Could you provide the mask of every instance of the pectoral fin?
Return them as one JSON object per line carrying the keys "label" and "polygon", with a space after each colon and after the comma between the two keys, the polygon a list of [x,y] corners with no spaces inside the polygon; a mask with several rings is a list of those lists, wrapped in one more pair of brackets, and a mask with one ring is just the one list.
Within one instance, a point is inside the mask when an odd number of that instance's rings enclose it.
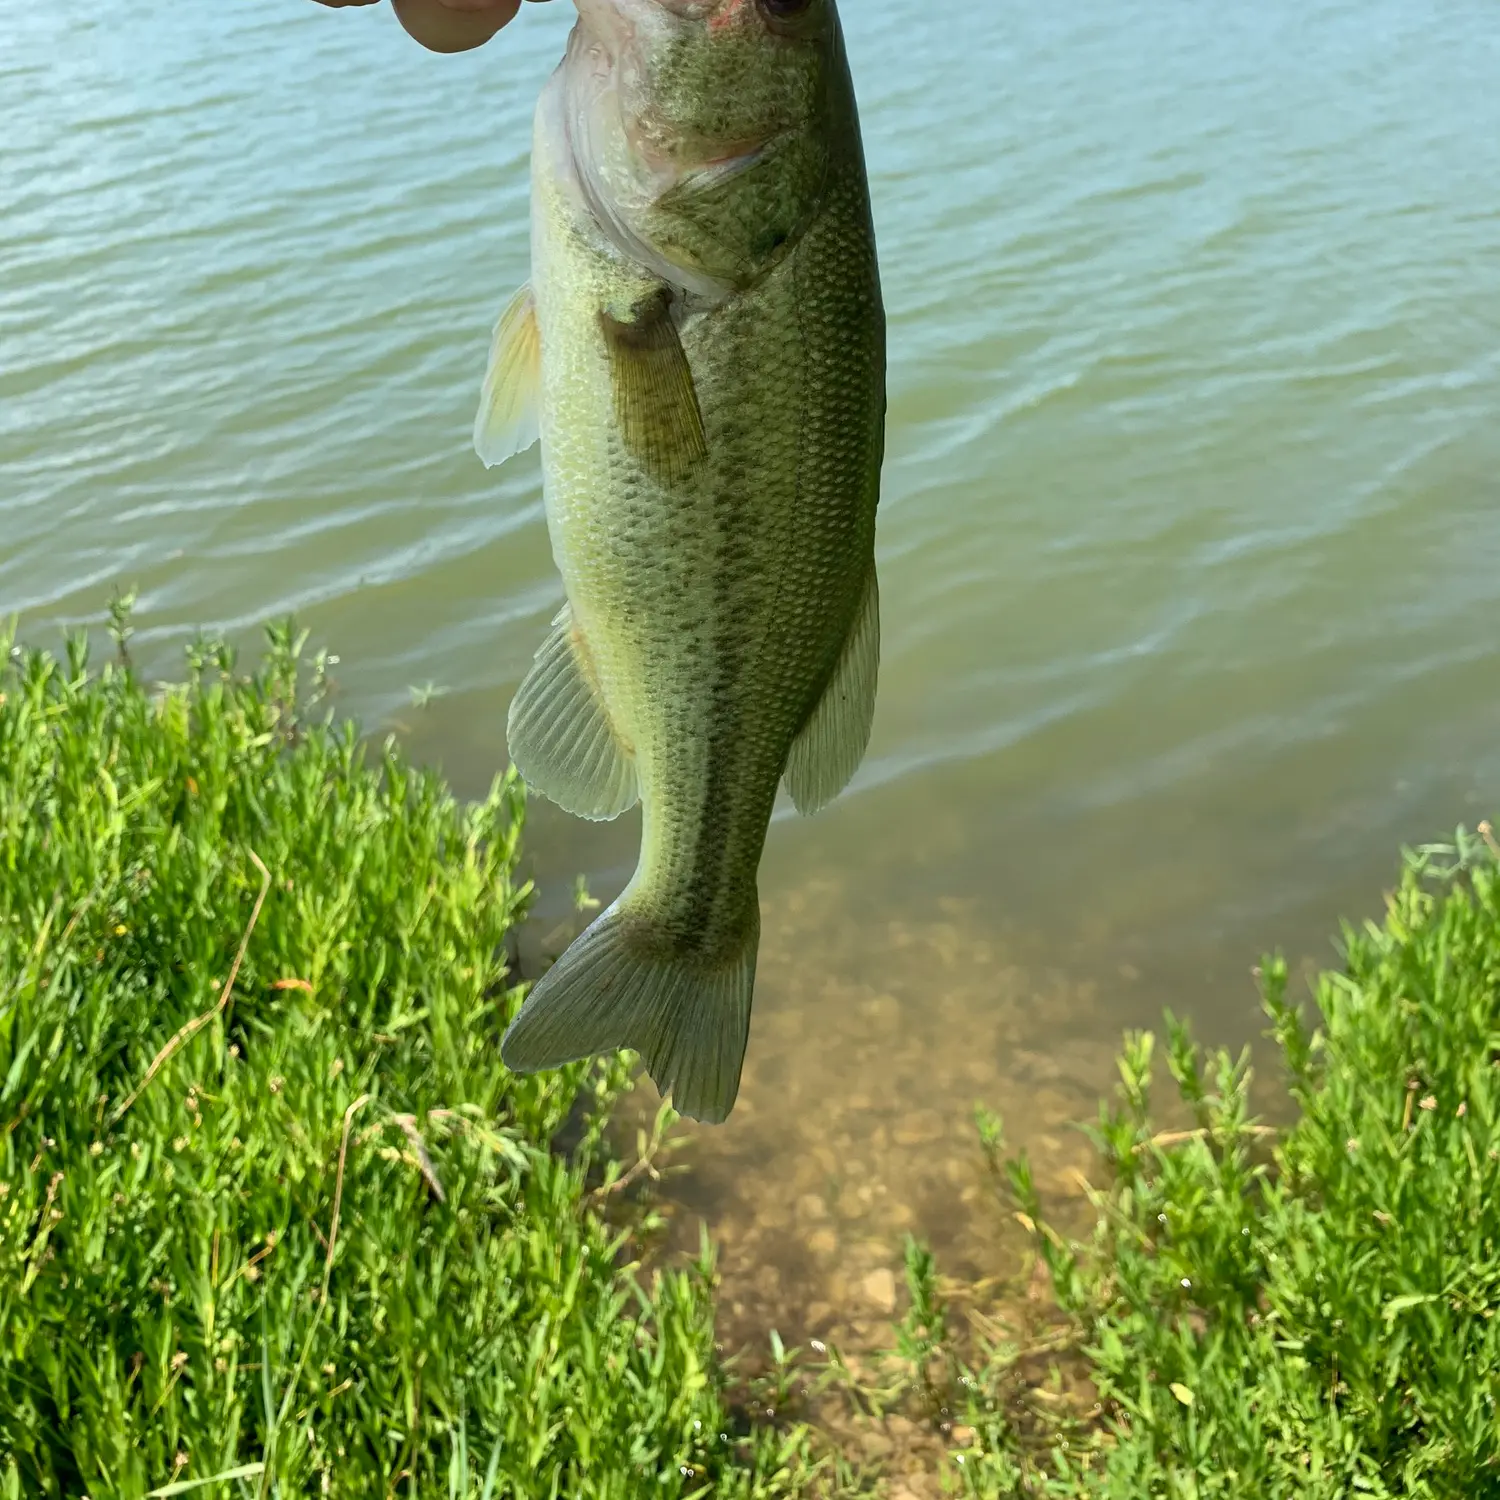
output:
{"label": "pectoral fin", "polygon": [[529,283],[512,298],[496,325],[473,435],[474,450],[488,469],[529,448],[539,438],[540,342],[535,303]]}
{"label": "pectoral fin", "polygon": [[600,323],[610,360],[616,417],[628,449],[654,478],[663,483],[681,480],[706,453],[704,426],[690,366],[670,313],[670,296],[664,291],[646,299],[620,318],[607,310],[600,312]]}
{"label": "pectoral fin", "polygon": [[857,614],[830,683],[792,746],[783,780],[799,813],[812,814],[831,802],[845,787],[858,768],[868,744],[873,717],[879,664],[879,604],[876,571],[872,562]]}
{"label": "pectoral fin", "polygon": [[565,810],[577,816],[599,821],[611,820],[633,806],[639,796],[632,752],[620,741],[589,669],[587,646],[574,623],[570,607],[563,606],[510,706],[507,734],[510,755],[526,782]]}

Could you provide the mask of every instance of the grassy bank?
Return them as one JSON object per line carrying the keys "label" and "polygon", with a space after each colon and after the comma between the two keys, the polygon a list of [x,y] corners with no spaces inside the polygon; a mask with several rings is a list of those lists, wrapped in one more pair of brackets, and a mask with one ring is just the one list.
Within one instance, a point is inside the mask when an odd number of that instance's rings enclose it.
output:
{"label": "grassy bank", "polygon": [[120,659],[91,674],[80,641],[61,660],[2,647],[0,677],[0,1495],[136,1497],[231,1473],[203,1494],[589,1496],[788,1493],[802,1469],[798,1435],[736,1431],[715,1361],[709,1262],[643,1281],[633,1273],[631,1232],[606,1221],[607,1187],[620,1173],[601,1132],[627,1074],[617,1061],[521,1080],[498,1065],[497,1039],[519,999],[506,966],[507,939],[528,894],[513,878],[523,799],[508,777],[478,807],[460,808],[434,777],[361,749],[353,730],[326,722],[319,664],[299,675],[296,641],[277,631],[265,662],[247,678],[222,646],[195,650],[187,684],[148,693]]}
{"label": "grassy bank", "polygon": [[[977,1497],[1500,1497],[1500,1178],[1500,870],[1488,835],[1411,855],[1383,922],[1345,933],[1347,960],[1299,1014],[1279,962],[1263,974],[1267,1018],[1292,1096],[1283,1130],[1251,1119],[1247,1059],[1199,1052],[1181,1026],[1126,1039],[1120,1094],[1096,1119],[1095,1230],[1085,1244],[1063,1237],[996,1117],[980,1112],[977,1145],[1032,1257],[1019,1294],[947,1285],[920,1244],[907,1247],[908,1300],[880,1371],[784,1356],[748,1420],[715,1353],[712,1258],[649,1275],[640,1269],[646,1210],[629,1210],[607,1125],[629,1077],[619,1059],[525,1080],[505,1073],[496,1043],[521,994],[506,958],[529,894],[514,876],[524,799],[508,777],[475,807],[327,715],[323,670],[284,629],[250,676],[221,645],[195,647],[186,684],[149,690],[130,671],[124,617],[108,664],[93,671],[78,641],[62,660],[0,644],[0,1496],[221,1496],[756,1497],[866,1493],[883,1485],[783,1418],[799,1385],[866,1428],[915,1432],[931,1485]],[[1183,1128],[1162,1129],[1149,1096],[1158,1053],[1165,1061]]]}
{"label": "grassy bank", "polygon": [[[850,1387],[849,1398],[875,1421],[892,1404],[945,1436],[944,1477],[956,1492],[989,1500],[1018,1495],[1103,1500],[1374,1496],[1453,1500],[1500,1496],[1500,875],[1500,849],[1485,824],[1479,835],[1410,853],[1383,922],[1344,931],[1345,968],[1320,978],[1311,1015],[1288,1001],[1285,964],[1269,963],[1262,977],[1265,1010],[1294,1105],[1294,1123],[1278,1132],[1250,1117],[1248,1056],[1203,1053],[1169,1016],[1162,1049],[1150,1033],[1130,1036],[1119,1060],[1120,1094],[1091,1127],[1099,1154],[1093,1237],[1081,1244],[1052,1230],[1024,1158],[1005,1159],[1000,1120],[981,1113],[979,1130],[1004,1201],[1027,1232],[1051,1299],[1043,1312],[1015,1317],[1016,1301],[945,1300],[929,1256],[908,1246],[910,1302],[885,1392]],[[1151,1078],[1159,1049],[1187,1127],[1164,1132],[1151,1115]]]}

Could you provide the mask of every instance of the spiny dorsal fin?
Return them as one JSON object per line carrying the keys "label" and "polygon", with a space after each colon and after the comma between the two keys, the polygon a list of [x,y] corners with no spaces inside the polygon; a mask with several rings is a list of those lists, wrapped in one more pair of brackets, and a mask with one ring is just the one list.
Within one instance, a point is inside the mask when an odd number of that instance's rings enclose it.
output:
{"label": "spiny dorsal fin", "polygon": [[607,310],[600,312],[600,323],[610,360],[616,415],[626,446],[652,477],[665,484],[683,479],[706,453],[704,426],[690,366],[670,313],[670,294],[663,289],[635,306],[625,317],[617,317]]}
{"label": "spiny dorsal fin", "polygon": [[570,607],[564,604],[511,704],[507,729],[509,754],[526,782],[569,813],[597,821],[611,820],[633,806],[639,796],[633,756],[617,735],[588,666],[587,647],[575,625]]}
{"label": "spiny dorsal fin", "polygon": [[540,340],[534,299],[529,283],[516,293],[497,321],[473,434],[474,450],[488,469],[529,448],[539,438]]}
{"label": "spiny dorsal fin", "polygon": [[793,744],[785,772],[785,783],[799,813],[812,814],[831,802],[851,780],[865,753],[872,725],[878,675],[880,641],[878,583],[872,561],[861,602],[830,683]]}

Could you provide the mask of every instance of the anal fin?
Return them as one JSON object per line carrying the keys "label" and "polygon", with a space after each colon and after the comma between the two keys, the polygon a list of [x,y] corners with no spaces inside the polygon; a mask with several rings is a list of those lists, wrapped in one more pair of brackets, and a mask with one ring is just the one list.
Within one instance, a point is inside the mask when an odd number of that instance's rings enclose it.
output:
{"label": "anal fin", "polygon": [[799,813],[813,814],[831,802],[849,783],[863,758],[869,740],[875,704],[880,648],[878,580],[872,561],[859,608],[831,680],[791,748],[783,780]]}
{"label": "anal fin", "polygon": [[639,798],[632,751],[620,741],[589,668],[586,644],[574,624],[571,608],[564,604],[510,706],[507,730],[509,754],[526,782],[568,812],[595,821],[609,821],[630,808]]}

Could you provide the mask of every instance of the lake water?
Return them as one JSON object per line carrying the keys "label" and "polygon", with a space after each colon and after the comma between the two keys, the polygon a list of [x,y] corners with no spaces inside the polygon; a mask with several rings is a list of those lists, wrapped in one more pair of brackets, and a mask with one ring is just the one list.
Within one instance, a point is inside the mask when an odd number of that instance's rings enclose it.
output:
{"label": "lake water", "polygon": [[[919,9],[848,0],[846,22],[863,108],[891,326],[891,414],[879,543],[886,648],[874,744],[854,788],[824,816],[774,825],[763,871],[766,941],[742,1103],[728,1126],[698,1135],[674,1192],[684,1225],[700,1211],[723,1238],[727,1317],[855,1338],[884,1303],[900,1229],[931,1234],[955,1269],[992,1264],[997,1223],[975,1173],[970,1103],[995,1105],[1058,1193],[1088,1157],[1061,1122],[1092,1113],[1120,1031],[1174,1007],[1214,1040],[1245,1042],[1260,1030],[1250,966],[1269,945],[1325,962],[1338,915],[1376,912],[1400,844],[1500,811],[1500,23],[1492,0],[1082,1],[1062,8],[937,0]],[[534,455],[487,475],[467,445],[492,320],[526,270],[528,116],[572,16],[564,4],[531,7],[497,44],[457,59],[419,52],[384,10],[328,12],[299,0],[215,0],[213,6],[11,2],[0,38],[0,614],[19,612],[29,640],[100,618],[115,585],[139,586],[139,656],[164,676],[200,624],[249,641],[262,621],[292,609],[340,657],[341,704],[479,792],[503,760],[504,710],[557,602]],[[575,870],[609,896],[633,863],[637,821],[594,829],[536,806],[530,842],[544,894],[535,940],[557,946]]]}

